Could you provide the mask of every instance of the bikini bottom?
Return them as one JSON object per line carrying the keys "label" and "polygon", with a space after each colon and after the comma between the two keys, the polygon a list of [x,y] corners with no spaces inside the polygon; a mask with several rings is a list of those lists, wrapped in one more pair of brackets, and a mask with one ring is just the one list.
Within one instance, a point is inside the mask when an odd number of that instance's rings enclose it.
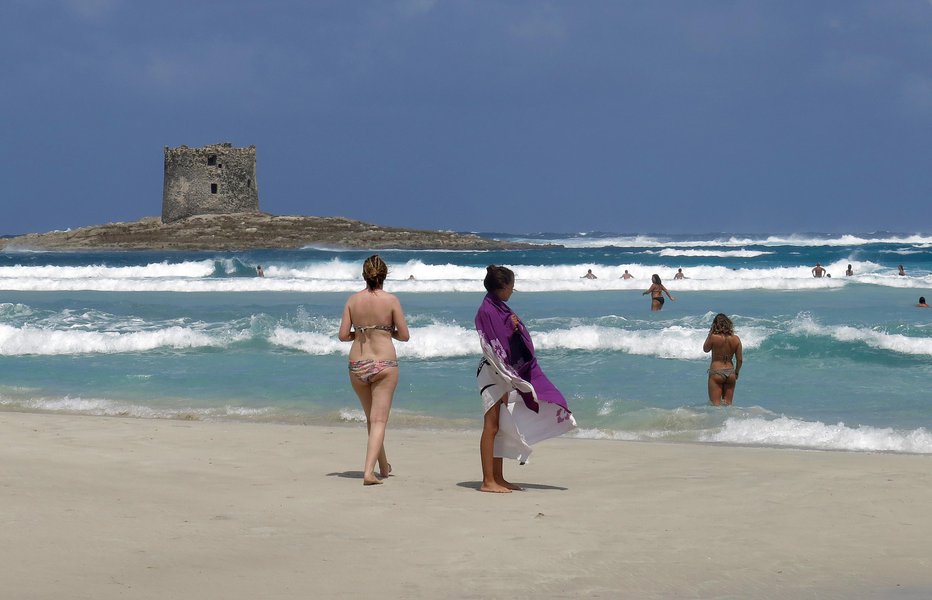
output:
{"label": "bikini bottom", "polygon": [[398,368],[398,360],[383,360],[363,359],[365,360],[349,361],[349,370],[351,374],[355,376],[361,381],[368,384],[374,376],[380,373],[387,368]]}
{"label": "bikini bottom", "polygon": [[711,368],[707,370],[710,376],[715,375],[721,376],[725,381],[735,373],[735,368]]}

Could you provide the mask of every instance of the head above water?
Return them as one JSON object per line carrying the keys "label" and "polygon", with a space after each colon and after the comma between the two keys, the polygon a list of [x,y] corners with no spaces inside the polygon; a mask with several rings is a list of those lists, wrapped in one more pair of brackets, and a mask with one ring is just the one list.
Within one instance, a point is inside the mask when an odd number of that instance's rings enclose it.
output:
{"label": "head above water", "polygon": [[653,284],[661,284],[661,279],[658,274],[653,274],[651,278]]}
{"label": "head above water", "polygon": [[388,273],[388,269],[387,265],[377,253],[367,258],[363,264],[362,275],[366,283],[369,290],[381,289]]}
{"label": "head above water", "polygon": [[730,335],[734,335],[733,324],[729,317],[723,313],[719,313],[714,317],[711,331],[713,334]]}
{"label": "head above water", "polygon": [[514,283],[515,277],[514,272],[506,267],[493,265],[487,266],[487,272],[483,282],[486,290],[491,293],[501,290]]}
{"label": "head above water", "polygon": [[919,299],[919,304],[926,304],[926,300],[924,296],[920,296]]}

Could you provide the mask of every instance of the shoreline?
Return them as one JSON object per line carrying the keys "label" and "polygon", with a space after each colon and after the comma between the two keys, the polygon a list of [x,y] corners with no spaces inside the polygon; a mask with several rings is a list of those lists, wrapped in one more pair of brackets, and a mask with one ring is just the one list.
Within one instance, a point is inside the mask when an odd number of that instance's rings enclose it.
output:
{"label": "shoreline", "polygon": [[0,554],[9,574],[1,586],[6,596],[20,598],[288,598],[306,596],[352,598],[624,597],[641,598],[921,598],[932,592],[927,545],[931,526],[932,474],[927,456],[671,443],[653,444],[560,438],[539,444],[529,465],[506,464],[505,476],[526,486],[526,491],[501,497],[478,493],[478,440],[473,433],[388,429],[386,446],[396,474],[380,487],[362,488],[360,474],[365,442],[364,427],[163,420],[0,412],[0,458],[6,474],[0,492],[6,539]]}
{"label": "shoreline", "polygon": [[[631,430],[600,427],[580,427],[564,435],[562,439],[583,440],[600,443],[680,444],[690,446],[711,446],[715,447],[866,454],[883,454],[928,457],[932,458],[932,452],[926,447],[913,450],[908,442],[917,434],[928,435],[925,427],[910,429],[878,428],[867,424],[847,429],[856,432],[868,431],[868,435],[884,434],[897,436],[894,440],[878,441],[874,447],[866,446],[861,442],[850,445],[805,445],[801,443],[789,443],[691,438],[688,432],[672,432],[666,436],[650,435]],[[150,421],[282,426],[287,427],[328,427],[353,429],[365,423],[360,407],[343,408],[325,413],[265,413],[261,410],[247,409],[248,415],[232,412],[212,414],[199,412],[207,409],[193,409],[160,414],[143,414],[120,410],[108,412],[84,412],[51,408],[29,407],[0,403],[0,413],[72,417],[109,418]],[[436,417],[395,407],[392,413],[392,429],[432,434],[479,435],[482,429],[477,419],[465,417]],[[820,426],[829,431],[844,426],[810,422],[794,419],[799,422]]]}

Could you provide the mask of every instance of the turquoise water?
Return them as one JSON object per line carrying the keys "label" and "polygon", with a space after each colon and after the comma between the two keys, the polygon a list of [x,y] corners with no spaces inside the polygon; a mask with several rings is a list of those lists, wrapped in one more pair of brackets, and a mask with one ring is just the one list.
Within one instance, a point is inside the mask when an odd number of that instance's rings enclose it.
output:
{"label": "turquoise water", "polygon": [[[568,397],[582,436],[643,440],[666,439],[719,443],[931,453],[932,310],[914,308],[919,295],[932,296],[932,236],[881,234],[850,236],[694,236],[542,235],[522,238],[568,246],[509,252],[381,252],[392,269],[386,288],[400,296],[412,329],[412,341],[396,345],[404,365],[392,417],[394,425],[434,428],[474,428],[479,426],[479,401],[474,379],[479,352],[472,319],[483,295],[481,280],[488,263],[507,264],[517,272],[517,291],[510,304],[530,326],[543,368]],[[233,253],[61,253],[10,251],[0,255],[0,405],[3,409],[174,418],[222,419],[322,423],[360,421],[363,415],[347,381],[346,356],[350,346],[335,339],[346,295],[360,288],[359,267],[367,252],[308,249]],[[703,341],[714,313],[731,314],[745,347],[745,364],[732,408],[708,407]],[[643,291],[656,271],[677,299],[653,314]],[[819,260],[834,277],[815,280],[809,272]],[[579,278],[590,267],[600,278],[593,281]],[[626,268],[637,277],[629,282],[618,278]],[[267,278],[254,277],[256,264],[262,264]],[[686,280],[672,280],[676,268],[683,268]],[[896,265],[903,264],[908,276],[896,276]],[[856,275],[842,276],[850,262]]]}

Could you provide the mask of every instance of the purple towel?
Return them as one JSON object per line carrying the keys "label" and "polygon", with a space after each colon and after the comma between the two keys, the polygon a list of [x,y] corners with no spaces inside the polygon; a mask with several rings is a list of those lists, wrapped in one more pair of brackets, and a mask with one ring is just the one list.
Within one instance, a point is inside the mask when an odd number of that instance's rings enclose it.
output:
{"label": "purple towel", "polygon": [[[530,335],[524,324],[519,320],[516,330],[512,310],[493,293],[488,293],[485,297],[476,315],[475,321],[476,329],[503,361],[512,367],[521,378],[532,384],[540,401],[558,405],[569,412],[566,400],[562,394],[550,381],[539,367]],[[538,407],[531,393],[519,392],[527,407],[538,413]]]}

